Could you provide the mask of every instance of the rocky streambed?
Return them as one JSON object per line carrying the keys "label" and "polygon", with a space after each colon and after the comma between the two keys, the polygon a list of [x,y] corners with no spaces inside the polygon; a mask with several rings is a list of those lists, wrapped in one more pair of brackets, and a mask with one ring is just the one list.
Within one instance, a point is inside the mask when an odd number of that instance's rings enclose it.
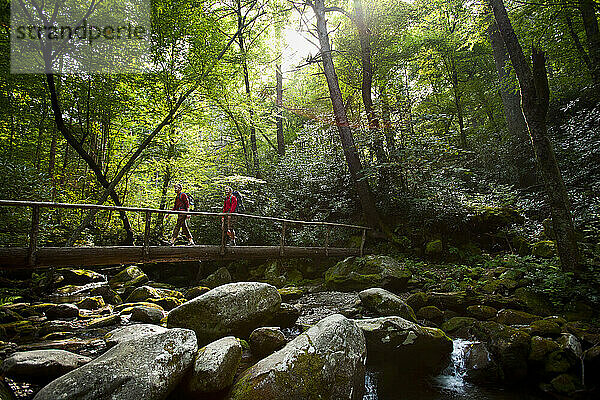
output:
{"label": "rocky streambed", "polygon": [[152,281],[139,266],[124,267],[104,275],[92,271],[59,269],[56,290],[42,301],[17,303],[0,306],[1,399],[92,399],[132,397],[147,399],[410,399],[448,398],[501,399],[530,392],[533,399],[547,395],[577,398],[594,398],[600,370],[599,331],[587,321],[570,320],[544,311],[541,299],[524,295],[519,284],[508,292],[501,285],[502,293],[421,291],[408,270],[396,260],[381,255],[347,259],[328,269],[323,276],[304,285],[286,286],[286,274],[274,274],[272,266],[255,268],[250,278],[262,281],[237,281],[240,266],[223,268],[201,279],[206,286],[176,286]]}

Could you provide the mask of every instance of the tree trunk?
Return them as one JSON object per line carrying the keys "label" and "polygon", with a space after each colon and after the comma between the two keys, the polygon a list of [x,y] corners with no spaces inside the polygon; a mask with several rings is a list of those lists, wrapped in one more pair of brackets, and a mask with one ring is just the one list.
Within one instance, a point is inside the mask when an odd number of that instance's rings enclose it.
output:
{"label": "tree trunk", "polygon": [[467,141],[466,134],[464,128],[464,120],[462,107],[461,102],[461,94],[459,86],[458,76],[458,72],[456,69],[455,61],[452,59],[450,60],[451,70],[451,82],[453,90],[455,107],[459,125],[459,137],[460,145],[463,149],[467,148]]}
{"label": "tree trunk", "polygon": [[563,270],[581,272],[583,267],[580,262],[578,246],[570,210],[570,204],[568,196],[554,153],[551,143],[547,135],[546,119],[549,102],[549,93],[544,54],[535,48],[532,49],[532,55],[533,69],[530,68],[510,22],[506,9],[502,0],[488,0],[493,10],[497,25],[518,78],[521,91],[521,102],[539,169],[541,173],[549,200],[554,230],[556,235],[558,252]]}
{"label": "tree trunk", "polygon": [[575,32],[571,18],[567,11],[565,14],[565,21],[568,27],[569,33],[582,60],[592,75],[592,78],[594,79],[597,78],[593,75],[594,71],[592,63],[586,51],[581,43],[580,39],[577,33]]}
{"label": "tree trunk", "polygon": [[587,41],[589,55],[592,65],[592,76],[595,83],[600,83],[600,33],[596,13],[594,0],[579,0],[579,9],[581,13]]}
{"label": "tree trunk", "polygon": [[312,6],[316,16],[317,24],[317,31],[319,39],[324,73],[326,78],[332,102],[333,110],[347,164],[353,181],[357,190],[365,219],[368,225],[374,228],[378,228],[382,225],[373,200],[368,181],[364,178],[363,169],[348,121],[337,76],[335,71],[326,23],[325,14],[324,0],[316,0]]}
{"label": "tree trunk", "polygon": [[535,168],[530,139],[520,102],[520,95],[507,87],[510,79],[510,72],[505,68],[510,59],[499,31],[495,22],[492,22],[488,29],[488,33],[493,52],[494,59],[500,84],[499,91],[503,106],[512,149],[512,156],[518,176],[518,183],[519,187],[524,188],[532,186],[536,184]]}
{"label": "tree trunk", "polygon": [[387,92],[384,85],[380,89],[381,94],[382,114],[383,127],[388,153],[392,159],[396,157],[396,146],[394,134],[394,130],[392,129],[391,114]]}
{"label": "tree trunk", "polygon": [[277,150],[279,155],[282,156],[285,154],[285,145],[283,131],[283,114],[282,116],[283,108],[282,110],[283,102],[282,104],[283,97],[282,78],[281,65],[277,63],[276,70],[276,97],[277,119]]}

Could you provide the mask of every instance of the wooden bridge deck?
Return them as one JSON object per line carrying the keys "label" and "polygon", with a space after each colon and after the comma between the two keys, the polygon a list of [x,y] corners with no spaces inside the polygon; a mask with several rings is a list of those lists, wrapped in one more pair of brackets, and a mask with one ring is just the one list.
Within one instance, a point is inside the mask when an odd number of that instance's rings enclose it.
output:
{"label": "wooden bridge deck", "polygon": [[37,249],[34,260],[30,260],[28,248],[0,248],[0,269],[26,269],[46,267],[110,265],[116,264],[168,262],[202,260],[228,260],[251,259],[336,257],[358,256],[361,250],[357,248],[293,247],[288,245],[283,249],[279,246],[226,246],[222,255],[222,247],[217,245],[199,245],[195,246],[116,246],[94,247],[45,247]]}

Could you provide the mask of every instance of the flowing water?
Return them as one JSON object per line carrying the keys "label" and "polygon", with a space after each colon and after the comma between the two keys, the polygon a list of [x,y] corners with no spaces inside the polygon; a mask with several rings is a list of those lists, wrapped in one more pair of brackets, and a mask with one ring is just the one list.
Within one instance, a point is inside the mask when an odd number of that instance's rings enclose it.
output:
{"label": "flowing water", "polygon": [[438,376],[430,380],[418,380],[403,374],[401,370],[396,373],[377,371],[367,368],[365,379],[365,393],[362,400],[457,400],[461,399],[478,400],[540,400],[541,397],[523,392],[509,392],[501,388],[481,387],[469,383],[464,380],[467,371],[465,365],[465,351],[473,342],[456,338],[453,343],[453,349],[450,365]]}

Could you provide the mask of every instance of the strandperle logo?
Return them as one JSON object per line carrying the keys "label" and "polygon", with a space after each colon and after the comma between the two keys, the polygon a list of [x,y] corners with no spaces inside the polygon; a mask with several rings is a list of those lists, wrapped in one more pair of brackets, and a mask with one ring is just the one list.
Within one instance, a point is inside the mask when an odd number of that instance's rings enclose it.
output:
{"label": "strandperle logo", "polygon": [[44,2],[33,0],[11,1],[11,73],[116,73],[143,72],[148,64],[150,25],[150,5],[148,0],[89,0],[83,3],[79,0],[51,0]]}

